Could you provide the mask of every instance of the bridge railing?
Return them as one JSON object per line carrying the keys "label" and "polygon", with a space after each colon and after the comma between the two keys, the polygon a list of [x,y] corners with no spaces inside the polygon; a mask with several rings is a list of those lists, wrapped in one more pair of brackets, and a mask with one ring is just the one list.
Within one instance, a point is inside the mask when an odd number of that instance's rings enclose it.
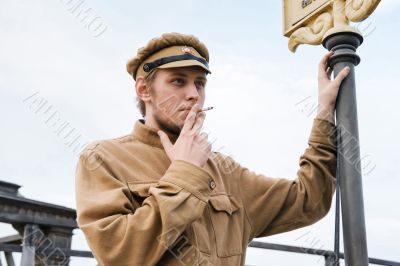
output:
{"label": "bridge railing", "polygon": [[[0,237],[0,253],[3,252],[7,265],[14,266],[15,262],[13,257],[13,253],[21,253],[21,265],[25,266],[44,265],[68,265],[71,257],[89,258],[93,258],[93,254],[89,251],[71,250],[72,234],[73,230],[78,228],[76,221],[76,211],[70,208],[24,198],[18,191],[20,186],[8,182],[0,181],[0,223],[4,223],[11,224],[18,232],[18,234],[5,237]],[[249,245],[249,247],[321,256],[325,258],[325,265],[328,266],[338,265],[339,261],[344,258],[343,253],[334,252],[329,250],[325,250],[252,241]],[[393,266],[400,266],[400,262],[397,262],[374,258],[369,258],[370,264]]]}

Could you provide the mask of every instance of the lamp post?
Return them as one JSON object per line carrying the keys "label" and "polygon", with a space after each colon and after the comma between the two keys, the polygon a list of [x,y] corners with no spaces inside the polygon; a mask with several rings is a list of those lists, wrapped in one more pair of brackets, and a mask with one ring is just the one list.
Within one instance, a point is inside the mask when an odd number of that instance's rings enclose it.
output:
{"label": "lamp post", "polygon": [[349,21],[359,22],[367,18],[376,8],[381,0],[283,0],[284,26],[284,35],[289,37],[289,48],[293,53],[300,44],[307,44],[318,45],[322,43],[325,48],[334,52],[327,63],[333,70],[335,76],[346,66],[350,67],[350,72],[341,84],[336,104],[337,136],[337,148],[339,189],[341,201],[344,246],[345,264],[352,266],[363,266],[368,265],[368,258],[362,186],[362,177],[360,163],[360,153],[358,127],[355,76],[355,67],[361,61],[355,50],[363,43],[362,34],[356,29],[349,25]]}
{"label": "lamp post", "polygon": [[340,32],[326,37],[323,42],[324,47],[334,51],[334,56],[331,57],[328,63],[334,70],[334,73],[339,73],[344,67],[349,66],[351,70],[347,77],[342,83],[338,96],[336,106],[336,117],[338,130],[337,147],[338,145],[337,154],[339,164],[338,171],[338,175],[340,175],[339,186],[341,201],[345,262],[346,260],[346,265],[368,265],[368,258],[364,211],[360,157],[358,126],[357,111],[355,76],[354,67],[361,61],[355,52],[357,48],[362,42],[362,36],[352,32]]}

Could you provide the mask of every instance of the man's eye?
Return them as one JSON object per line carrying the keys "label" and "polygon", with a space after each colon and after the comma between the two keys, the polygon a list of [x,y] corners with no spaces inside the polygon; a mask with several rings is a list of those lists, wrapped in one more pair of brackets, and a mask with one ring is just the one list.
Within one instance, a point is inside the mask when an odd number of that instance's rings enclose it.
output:
{"label": "man's eye", "polygon": [[195,84],[198,89],[204,88],[205,87],[205,83],[202,81],[197,81]]}
{"label": "man's eye", "polygon": [[185,81],[182,79],[176,79],[172,81],[173,84],[179,86],[181,86],[185,84]]}

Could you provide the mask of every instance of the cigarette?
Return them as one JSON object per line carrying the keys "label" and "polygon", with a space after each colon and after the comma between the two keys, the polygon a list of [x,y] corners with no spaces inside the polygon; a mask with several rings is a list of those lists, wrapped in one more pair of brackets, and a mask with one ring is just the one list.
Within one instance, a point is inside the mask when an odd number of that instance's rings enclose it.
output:
{"label": "cigarette", "polygon": [[208,107],[206,108],[200,109],[197,111],[198,113],[206,111],[213,109],[213,107]]}

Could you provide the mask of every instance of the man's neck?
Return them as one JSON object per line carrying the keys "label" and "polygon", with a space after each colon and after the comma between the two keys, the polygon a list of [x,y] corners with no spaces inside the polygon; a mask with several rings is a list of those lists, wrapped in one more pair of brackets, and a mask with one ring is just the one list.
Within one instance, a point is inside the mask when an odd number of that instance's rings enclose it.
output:
{"label": "man's neck", "polygon": [[158,131],[159,130],[161,130],[165,132],[166,134],[171,135],[178,135],[180,134],[180,130],[177,128],[172,128],[171,125],[165,124],[160,121],[158,121],[155,117],[150,115],[151,116],[146,116],[144,119],[145,125]]}
{"label": "man's neck", "polygon": [[159,130],[161,129],[159,125],[155,119],[154,120],[153,116],[146,116],[144,117],[145,125],[154,129],[158,131]]}

